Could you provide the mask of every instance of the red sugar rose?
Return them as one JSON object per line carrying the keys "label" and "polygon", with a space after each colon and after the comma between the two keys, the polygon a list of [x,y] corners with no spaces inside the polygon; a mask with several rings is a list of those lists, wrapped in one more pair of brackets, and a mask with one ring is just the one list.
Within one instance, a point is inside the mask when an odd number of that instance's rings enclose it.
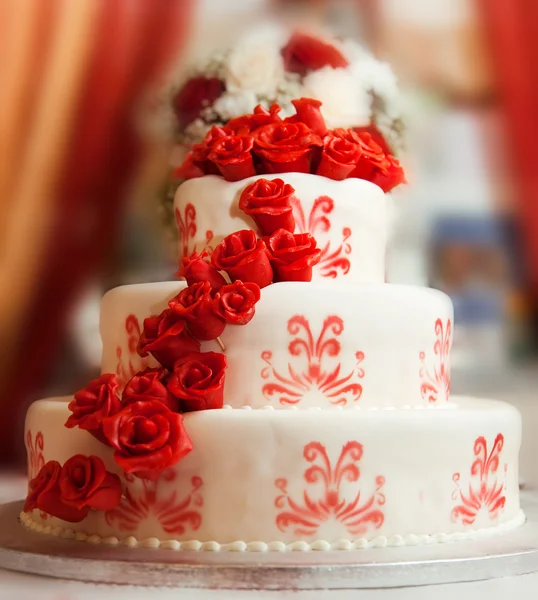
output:
{"label": "red sugar rose", "polygon": [[200,116],[203,109],[213,104],[222,94],[225,90],[225,86],[224,82],[217,78],[208,78],[203,76],[199,76],[188,80],[175,97],[173,103],[174,110],[181,127],[184,127]]}
{"label": "red sugar rose", "polygon": [[384,168],[388,167],[388,162],[385,154],[382,148],[377,144],[369,133],[365,132],[356,133],[355,131],[342,129],[335,129],[334,134],[342,138],[360,145],[361,153],[361,157],[357,164],[355,169],[350,173],[349,177],[354,177],[369,180],[370,182],[376,168]]}
{"label": "red sugar rose", "polygon": [[333,68],[342,68],[348,66],[349,62],[338,49],[331,45],[326,43],[319,39],[309,35],[299,33],[295,33],[291,38],[286,46],[282,51],[283,58],[286,71],[297,73],[303,76],[310,70],[318,70],[324,67],[329,66]]}
{"label": "red sugar rose", "polygon": [[391,155],[386,155],[386,162],[383,166],[375,168],[370,180],[381,188],[386,193],[390,192],[395,187],[406,182],[405,174],[403,169],[398,160]]}
{"label": "red sugar rose", "polygon": [[251,230],[243,230],[230,234],[216,247],[211,257],[212,263],[216,269],[226,271],[233,281],[238,279],[256,283],[261,289],[271,283],[273,274],[271,266],[267,255],[265,243],[257,238],[255,233]]}
{"label": "red sugar rose", "polygon": [[186,412],[201,410],[222,408],[225,373],[227,362],[224,354],[212,352],[194,353],[180,359],[175,363],[173,372],[167,385],[171,393],[178,398],[182,410]]}
{"label": "red sugar rose", "polygon": [[278,230],[268,238],[265,238],[266,244],[271,256],[271,262],[273,266],[275,281],[311,281],[312,277],[312,267],[320,262],[321,251],[317,248],[315,239],[309,233],[297,234],[293,234],[285,230]]}
{"label": "red sugar rose", "polygon": [[215,339],[221,335],[225,327],[225,321],[215,314],[212,309],[213,303],[211,284],[207,281],[192,284],[180,292],[176,297],[169,301],[169,307],[183,319],[187,322],[189,330],[193,336],[202,341],[206,341]]}
{"label": "red sugar rose", "polygon": [[140,478],[155,480],[159,477],[162,471],[174,465],[192,450],[192,443],[184,428],[182,415],[171,411],[161,402],[155,401],[130,403],[115,415],[103,420],[103,431],[111,447],[115,449],[114,458],[118,465],[127,473],[131,473]]}
{"label": "red sugar rose", "polygon": [[177,358],[188,353],[199,350],[200,344],[187,331],[185,321],[174,311],[166,309],[160,315],[149,317],[144,320],[143,332],[139,340],[137,351],[140,356],[145,357],[150,354],[164,367],[171,368]]}
{"label": "red sugar rose", "polygon": [[221,127],[213,126],[208,132],[202,142],[193,145],[192,149],[187,155],[184,162],[174,172],[174,178],[190,179],[210,174],[220,175],[219,168],[208,158],[216,141],[233,133],[232,131],[225,127]]}
{"label": "red sugar rose", "polygon": [[329,132],[324,139],[324,144],[316,174],[336,180],[342,180],[346,178],[354,171],[362,156],[362,147],[359,137],[355,140],[352,135],[343,137],[337,133]]}
{"label": "red sugar rose", "polygon": [[222,175],[227,181],[237,181],[255,175],[256,173],[251,152],[253,145],[253,138],[250,136],[228,135],[217,140],[213,144],[208,159],[215,164]]}
{"label": "red sugar rose", "polygon": [[62,501],[80,510],[86,508],[105,511],[113,509],[121,502],[122,492],[121,483],[118,475],[108,472],[102,459],[96,456],[86,456],[78,454],[72,457],[62,467],[59,477],[59,485]]}
{"label": "red sugar rose", "polygon": [[175,275],[184,278],[189,286],[200,281],[209,281],[214,292],[227,282],[225,279],[205,258],[209,255],[206,252],[199,254],[195,252],[188,257],[184,257],[181,262],[179,271]]}
{"label": "red sugar rose", "polygon": [[24,512],[29,512],[35,509],[38,509],[50,515],[68,522],[80,522],[86,517],[90,509],[86,506],[80,509],[62,502],[59,480],[62,469],[60,464],[56,461],[48,461],[35,477],[30,481],[29,490],[24,507]]}
{"label": "red sugar rose", "polygon": [[383,135],[375,125],[369,123],[369,125],[358,127],[354,127],[352,130],[359,134],[368,133],[371,137],[371,138],[377,145],[381,147],[382,151],[386,154],[392,154],[392,151],[389,145]]}
{"label": "red sugar rose", "polygon": [[273,104],[269,110],[260,105],[256,106],[252,114],[240,116],[233,119],[227,123],[226,128],[232,130],[239,135],[245,135],[253,132],[263,126],[270,124],[281,122],[282,120],[278,114],[281,110],[279,104]]}
{"label": "red sugar rose", "polygon": [[101,419],[117,412],[121,409],[121,403],[117,395],[119,387],[118,379],[115,374],[103,374],[98,378],[93,380],[84,388],[76,392],[73,400],[69,403],[68,408],[72,413],[65,424],[66,428],[73,428],[77,426],[81,429],[86,430],[102,442],[103,440],[101,429]]}
{"label": "red sugar rose", "polygon": [[300,98],[302,99],[291,100],[296,110],[296,114],[284,120],[291,123],[302,122],[312,131],[316,134],[322,137],[327,133],[327,127],[323,116],[320,109],[322,105],[321,101],[308,98]]}
{"label": "red sugar rose", "polygon": [[260,158],[265,172],[270,173],[297,172],[310,173],[314,150],[323,145],[320,136],[312,132],[305,124],[300,122],[296,123],[283,122],[263,126],[255,132],[254,147],[254,153]]}
{"label": "red sugar rose", "polygon": [[148,368],[139,372],[128,382],[123,391],[122,398],[123,405],[141,401],[160,401],[172,411],[177,411],[177,401],[168,391],[166,387],[166,380],[168,373],[165,368]]}
{"label": "red sugar rose", "polygon": [[255,304],[260,300],[260,289],[257,284],[250,282],[244,283],[239,280],[237,280],[231,284],[223,286],[215,295],[213,301],[213,310],[228,323],[236,325],[244,325],[250,321],[255,313]]}
{"label": "red sugar rose", "polygon": [[239,208],[254,219],[263,235],[270,235],[275,231],[280,228],[293,232],[295,228],[295,220],[293,216],[292,200],[294,196],[295,190],[290,184],[286,184],[282,179],[259,179],[247,186],[240,195]]}

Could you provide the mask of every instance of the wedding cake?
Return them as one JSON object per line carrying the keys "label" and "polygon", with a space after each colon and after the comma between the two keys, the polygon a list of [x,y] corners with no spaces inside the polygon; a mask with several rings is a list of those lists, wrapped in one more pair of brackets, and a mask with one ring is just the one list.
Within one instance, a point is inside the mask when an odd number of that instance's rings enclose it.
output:
{"label": "wedding cake", "polygon": [[35,531],[97,544],[200,550],[270,551],[341,550],[461,540],[505,531],[525,521],[519,505],[518,462],[522,422],[516,409],[499,401],[449,396],[453,311],[450,299],[440,291],[384,283],[384,261],[387,232],[386,193],[405,180],[401,166],[369,133],[345,129],[328,130],[315,100],[295,100],[296,115],[283,119],[276,105],[230,121],[226,126],[213,128],[202,143],[196,144],[179,171],[186,180],[175,193],[174,210],[179,231],[180,281],[125,286],[112,290],[103,299],[101,313],[102,375],[72,397],[41,400],[30,407],[25,424],[30,486],[21,522]]}

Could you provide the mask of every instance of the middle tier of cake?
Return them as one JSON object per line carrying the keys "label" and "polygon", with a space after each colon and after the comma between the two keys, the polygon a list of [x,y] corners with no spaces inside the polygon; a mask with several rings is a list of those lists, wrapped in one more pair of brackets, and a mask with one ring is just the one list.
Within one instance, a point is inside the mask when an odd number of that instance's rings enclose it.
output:
{"label": "middle tier of cake", "polygon": [[[228,363],[224,391],[224,403],[236,408],[245,406],[283,408],[293,405],[299,408],[340,406],[344,408],[363,407],[371,408],[440,405],[449,399],[453,309],[451,300],[441,292],[425,288],[386,284],[367,284],[289,283],[283,282],[264,288],[253,320],[245,326],[228,325],[221,337]],[[158,364],[150,357],[141,359],[136,350],[144,318],[161,312],[170,300],[186,285],[182,282],[167,282],[118,287],[104,296],[101,311],[101,334],[103,342],[102,372],[116,373],[122,385],[139,370]],[[221,351],[216,341],[202,343],[202,351]]]}

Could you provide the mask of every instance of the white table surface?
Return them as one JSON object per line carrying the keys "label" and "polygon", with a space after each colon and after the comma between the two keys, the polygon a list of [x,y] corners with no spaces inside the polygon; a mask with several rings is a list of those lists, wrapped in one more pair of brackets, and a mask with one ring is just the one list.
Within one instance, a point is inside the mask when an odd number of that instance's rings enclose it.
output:
{"label": "white table surface", "polygon": [[[82,600],[99,598],[99,600],[125,599],[134,600],[167,600],[171,599],[192,600],[302,600],[349,600],[353,599],[392,600],[505,600],[510,597],[520,600],[538,600],[538,573],[525,576],[502,578],[479,582],[421,587],[372,590],[321,591],[281,591],[277,592],[159,588],[141,588],[126,586],[110,586],[60,580],[5,571],[0,569],[0,600],[24,600],[28,599],[51,600]],[[526,487],[538,488],[538,465],[536,460],[538,447],[538,395],[535,376],[517,384],[518,390],[517,395],[498,390],[494,397],[512,402],[519,408],[523,416],[523,443],[520,458],[521,475]],[[0,476],[0,503],[23,498],[26,482],[21,478]]]}

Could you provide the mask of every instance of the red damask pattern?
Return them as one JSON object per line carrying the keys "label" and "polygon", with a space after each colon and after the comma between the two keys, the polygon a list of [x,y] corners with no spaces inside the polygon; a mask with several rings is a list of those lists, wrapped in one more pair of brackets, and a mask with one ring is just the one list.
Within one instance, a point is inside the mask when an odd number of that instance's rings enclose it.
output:
{"label": "red damask pattern", "polygon": [[41,431],[37,432],[34,440],[31,430],[29,429],[26,434],[26,444],[28,465],[28,471],[29,479],[33,479],[45,465],[44,452],[44,437]]}
{"label": "red damask pattern", "polygon": [[120,345],[117,346],[116,351],[117,360],[116,373],[120,387],[123,388],[130,379],[138,372],[144,369],[148,366],[148,360],[137,355],[137,347],[139,339],[141,335],[141,326],[137,318],[134,314],[130,314],[126,317],[125,324],[125,331],[127,335],[127,347],[129,355],[127,365],[123,359],[123,351]]}
{"label": "red damask pattern", "polygon": [[[165,470],[156,481],[137,479],[133,475],[123,474],[127,483],[124,498],[118,507],[105,513],[105,521],[111,526],[117,526],[120,531],[132,532],[136,530],[144,520],[152,517],[159,522],[164,532],[171,534],[183,535],[187,529],[194,531],[198,530],[202,522],[202,517],[199,510],[203,505],[203,498],[199,491],[203,484],[203,480],[199,477],[194,476],[191,480],[191,489],[186,496],[180,498],[178,489],[169,490],[167,494],[163,492],[162,483],[170,483],[175,481],[176,473],[172,470]],[[129,486],[135,482],[138,486]]]}
{"label": "red damask pattern", "polygon": [[[491,520],[495,520],[504,508],[506,500],[504,493],[505,489],[505,482],[499,480],[498,472],[500,464],[500,458],[504,443],[504,436],[499,433],[496,437],[491,451],[488,456],[487,442],[484,437],[478,437],[474,444],[474,451],[475,459],[471,466],[468,490],[464,490],[460,488],[461,478],[460,473],[454,473],[453,480],[457,486],[452,499],[460,503],[453,508],[451,515],[454,522],[460,522],[465,525],[472,525],[475,521],[479,512],[487,512]],[[506,477],[507,465],[505,465],[504,472]]]}
{"label": "red damask pattern", "polygon": [[331,230],[331,222],[329,216],[334,210],[334,200],[327,196],[320,196],[315,201],[307,220],[300,200],[294,196],[293,205],[293,211],[296,224],[295,233],[309,233],[316,239],[321,250],[321,260],[317,267],[323,277],[335,278],[340,275],[346,275],[350,269],[350,262],[347,256],[351,253],[352,249],[349,239],[353,231],[348,227],[344,227],[342,231],[342,243],[335,249],[331,249],[330,241],[323,245],[323,235]]}
{"label": "red damask pattern", "polygon": [[[38,431],[34,440],[31,430],[29,429],[26,434],[27,465],[28,473],[28,481],[30,481],[37,476],[41,469],[45,466],[44,447],[44,437],[42,432]],[[49,515],[41,511],[39,516],[44,520],[48,519]]]}
{"label": "red damask pattern", "polygon": [[450,389],[450,351],[452,332],[452,321],[448,319],[445,327],[441,319],[437,319],[435,323],[435,328],[436,340],[433,347],[434,357],[434,366],[433,373],[429,371],[426,362],[426,354],[424,351],[420,352],[419,357],[421,361],[421,365],[419,375],[421,379],[420,388],[422,398],[427,400],[432,403],[442,400],[448,400]]}
{"label": "red damask pattern", "polygon": [[273,353],[268,350],[262,352],[261,357],[268,366],[264,367],[261,372],[261,378],[269,381],[263,385],[262,392],[266,399],[271,401],[276,397],[281,405],[298,404],[310,392],[321,394],[333,405],[345,405],[349,402],[357,402],[361,396],[363,389],[357,379],[364,378],[364,369],[359,366],[364,358],[364,353],[360,351],[355,352],[356,366],[348,375],[341,375],[341,364],[338,358],[341,350],[340,342],[336,338],[344,331],[344,321],[336,315],[329,316],[325,319],[319,336],[315,339],[307,318],[301,315],[294,315],[288,322],[287,328],[289,333],[296,337],[288,344],[288,351],[291,357],[288,367],[288,374],[281,375],[272,364]]}
{"label": "red damask pattern", "polygon": [[[197,245],[194,241],[197,232],[196,217],[196,208],[189,202],[185,207],[183,216],[177,207],[175,213],[176,222],[179,234],[179,260],[190,255],[197,250]],[[213,250],[212,243],[215,233],[211,230],[207,230],[205,236],[205,245],[201,251],[211,254]]]}
{"label": "red damask pattern", "polygon": [[305,459],[310,465],[304,472],[305,487],[298,501],[293,500],[287,491],[288,483],[285,478],[277,479],[275,485],[281,493],[275,499],[275,507],[280,510],[276,517],[276,525],[282,533],[292,528],[294,535],[314,536],[322,524],[332,519],[344,525],[350,535],[361,535],[371,529],[379,529],[384,521],[384,514],[380,507],[385,504],[385,495],[380,491],[385,482],[384,477],[378,476],[375,481],[375,491],[364,502],[359,483],[360,473],[358,463],[363,455],[363,446],[356,441],[349,441],[343,447],[334,467],[331,463],[324,445],[315,441],[305,445],[303,453]]}

